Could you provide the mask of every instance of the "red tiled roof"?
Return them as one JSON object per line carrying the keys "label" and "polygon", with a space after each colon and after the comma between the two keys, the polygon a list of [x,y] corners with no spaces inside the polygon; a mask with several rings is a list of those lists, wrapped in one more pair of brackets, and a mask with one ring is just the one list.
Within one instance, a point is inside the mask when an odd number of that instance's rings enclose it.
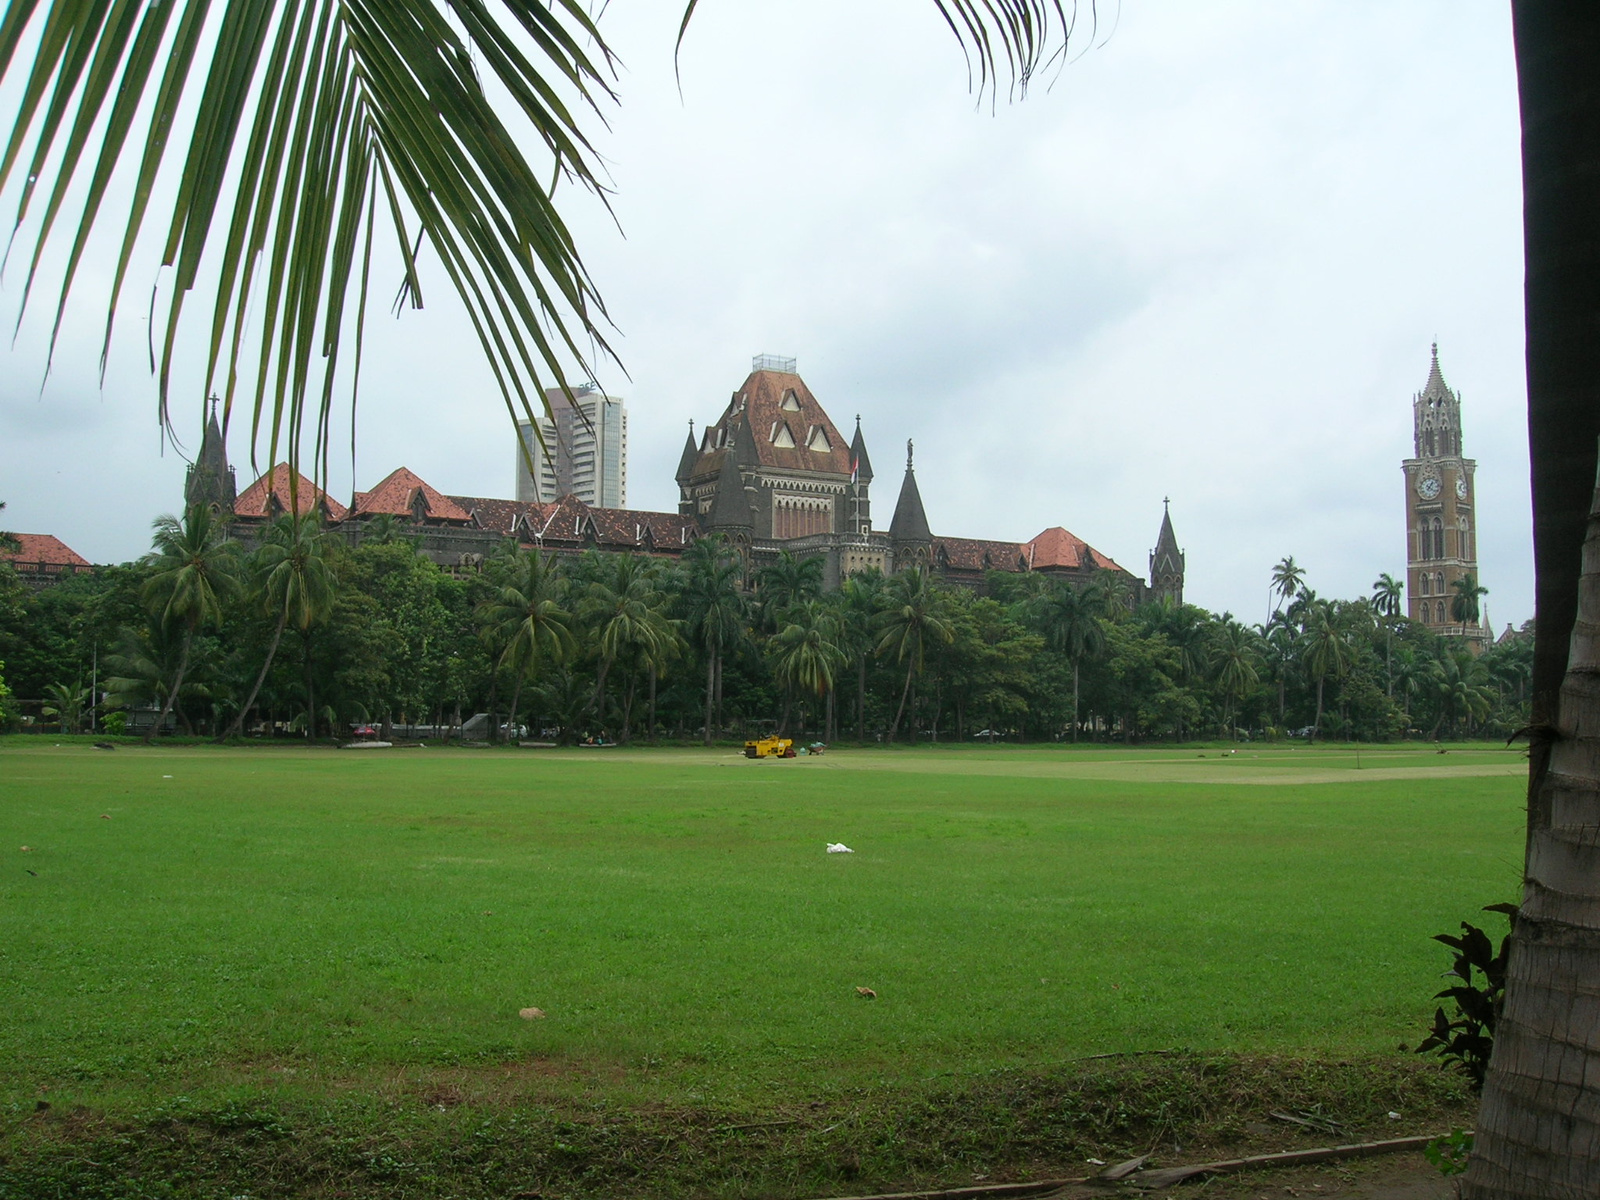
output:
{"label": "red tiled roof", "polygon": [[10,535],[20,543],[20,549],[0,551],[0,559],[19,564],[57,566],[88,567],[92,565],[53,535],[39,534],[15,533]]}
{"label": "red tiled roof", "polygon": [[[691,477],[698,478],[719,472],[724,449],[732,444],[737,425],[748,419],[759,465],[780,469],[825,472],[849,476],[849,440],[844,438],[798,374],[765,370],[751,372],[718,421],[708,428]],[[774,435],[780,424],[786,424],[795,443],[792,448],[774,445]],[[826,451],[810,449],[809,442],[819,428],[832,448]],[[799,410],[787,411],[782,408],[783,399],[792,391]]]}
{"label": "red tiled roof", "polygon": [[414,516],[414,505],[419,493],[426,506],[426,517],[436,520],[465,523],[471,520],[470,514],[450,498],[439,492],[406,467],[400,467],[369,491],[356,493],[356,516],[386,514],[408,518]]}
{"label": "red tiled roof", "polygon": [[597,546],[612,549],[657,548],[663,551],[678,551],[699,537],[699,527],[693,518],[670,513],[592,507],[569,494],[553,504],[526,507],[538,510],[530,513],[519,535],[522,541],[546,545],[577,545],[592,539]]}
{"label": "red tiled roof", "polygon": [[977,539],[934,537],[932,552],[936,562],[950,569],[977,571],[991,570],[1018,571],[1026,569],[1026,547],[1017,543]]}
{"label": "red tiled roof", "polygon": [[537,528],[542,524],[542,513],[547,506],[534,502],[525,502],[479,497],[452,496],[447,497],[468,513],[471,520],[479,527],[507,536],[517,533],[519,525]]}
{"label": "red tiled roof", "polygon": [[1043,531],[1022,548],[1031,569],[1100,567],[1122,570],[1115,562],[1062,527],[1053,527]]}
{"label": "red tiled roof", "polygon": [[[247,487],[235,500],[234,515],[249,518],[268,519],[280,512],[294,511],[298,515],[308,513],[320,503],[326,505],[329,521],[336,522],[344,520],[347,514],[346,507],[314,485],[311,480],[292,470],[286,463],[280,463]],[[273,497],[277,502],[276,510],[270,502]],[[294,486],[291,494],[291,479]]]}

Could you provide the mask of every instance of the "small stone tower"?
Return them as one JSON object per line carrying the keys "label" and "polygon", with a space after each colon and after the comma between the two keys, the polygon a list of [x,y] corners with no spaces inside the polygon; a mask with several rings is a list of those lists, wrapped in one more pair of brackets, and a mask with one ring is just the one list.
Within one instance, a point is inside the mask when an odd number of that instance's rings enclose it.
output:
{"label": "small stone tower", "polygon": [[1183,595],[1185,570],[1185,555],[1178,546],[1170,516],[1170,499],[1164,499],[1164,513],[1156,546],[1149,557],[1151,601],[1164,602],[1176,607],[1184,603]]}
{"label": "small stone tower", "polygon": [[905,474],[890,527],[890,538],[894,570],[899,571],[915,565],[927,565],[930,558],[933,539],[914,474],[912,441],[908,440]]}
{"label": "small stone tower", "polygon": [[231,515],[237,498],[235,475],[227,460],[225,442],[217,414],[218,399],[213,396],[210,401],[211,409],[197,457],[187,471],[184,494],[186,509],[197,505],[210,506],[214,512]]}
{"label": "small stone tower", "polygon": [[873,474],[858,415],[856,419],[856,426],[850,449],[850,458],[852,474],[851,493],[852,491],[849,531],[860,536],[867,536],[872,532],[869,489]]}

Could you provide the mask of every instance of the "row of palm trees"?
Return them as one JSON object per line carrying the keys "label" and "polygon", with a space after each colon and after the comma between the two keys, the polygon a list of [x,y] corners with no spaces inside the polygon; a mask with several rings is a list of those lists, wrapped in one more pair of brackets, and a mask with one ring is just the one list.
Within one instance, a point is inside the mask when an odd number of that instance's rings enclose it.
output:
{"label": "row of palm trees", "polygon": [[[1133,605],[1126,577],[1107,570],[1076,586],[1038,575],[992,575],[987,596],[945,587],[923,570],[859,574],[825,594],[821,559],[781,554],[747,578],[744,562],[718,537],[699,540],[675,562],[628,554],[557,558],[508,544],[471,577],[454,579],[417,554],[402,524],[369,528],[356,548],[309,517],[283,516],[260,530],[247,550],[207,508],[157,522],[152,552],[134,574],[146,624],[125,630],[104,662],[110,703],[155,714],[150,736],[176,718],[188,729],[196,701],[210,706],[210,732],[225,739],[265,723],[311,735],[392,715],[417,724],[484,711],[492,738],[530,722],[566,738],[696,730],[705,742],[737,725],[891,740],[983,726],[988,736],[1055,738],[1279,734],[1292,729],[1381,739],[1413,728],[1440,737],[1510,724],[1526,697],[1526,639],[1478,658],[1399,615],[1399,584],[1384,575],[1366,598],[1323,600],[1292,558],[1273,569],[1274,611],[1256,628],[1188,605]],[[72,725],[99,706],[65,664],[45,693],[45,715]],[[406,575],[412,593],[384,583]]]}

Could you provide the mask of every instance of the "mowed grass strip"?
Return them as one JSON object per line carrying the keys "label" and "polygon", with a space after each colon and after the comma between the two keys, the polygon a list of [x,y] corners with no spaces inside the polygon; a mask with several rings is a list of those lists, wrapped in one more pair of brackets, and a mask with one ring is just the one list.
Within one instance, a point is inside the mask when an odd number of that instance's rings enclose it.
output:
{"label": "mowed grass strip", "polygon": [[[1348,751],[1163,752],[1007,748],[836,752],[816,761],[752,762],[724,751],[522,753],[421,750],[350,754],[274,750],[94,749],[12,738],[0,748],[0,1078],[14,1104],[45,1089],[152,1094],[287,1066],[319,1079],[471,1064],[565,1063],[595,1089],[745,1102],[748,1097],[1063,1061],[1095,1053],[1172,1048],[1313,1056],[1382,1054],[1417,1039],[1448,957],[1429,937],[1517,891],[1523,817],[1518,755],[1366,751],[1360,773]],[[845,841],[855,854],[825,854],[828,841]]]}

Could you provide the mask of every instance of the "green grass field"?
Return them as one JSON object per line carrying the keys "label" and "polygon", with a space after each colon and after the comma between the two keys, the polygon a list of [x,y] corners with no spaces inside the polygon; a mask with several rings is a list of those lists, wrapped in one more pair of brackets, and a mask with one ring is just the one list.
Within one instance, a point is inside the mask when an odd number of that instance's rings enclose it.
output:
{"label": "green grass field", "polygon": [[316,1103],[427,1078],[452,1080],[451,1104],[598,1103],[637,1109],[688,1104],[757,1115],[852,1089],[925,1091],[935,1081],[1058,1068],[1092,1054],[1180,1049],[1205,1055],[1374,1060],[1418,1039],[1448,957],[1428,937],[1515,893],[1520,875],[1523,757],[1490,747],[1450,751],[1341,748],[1154,750],[992,748],[838,751],[818,760],[749,761],[728,750],[363,752],[123,747],[112,753],[36,737],[0,741],[0,1104],[22,1115],[48,1095],[111,1114],[151,1111],[175,1097]]}

